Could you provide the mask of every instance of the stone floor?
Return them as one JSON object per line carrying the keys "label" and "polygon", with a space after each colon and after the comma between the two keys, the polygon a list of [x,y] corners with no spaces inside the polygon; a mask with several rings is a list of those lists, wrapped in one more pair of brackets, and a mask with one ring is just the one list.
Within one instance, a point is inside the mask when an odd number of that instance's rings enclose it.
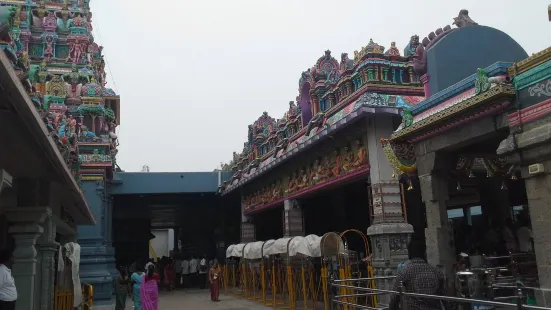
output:
{"label": "stone floor", "polygon": [[[227,295],[220,294],[220,302],[215,303],[210,301],[210,294],[208,290],[197,290],[179,290],[171,292],[161,292],[159,304],[159,309],[166,310],[255,310],[274,309],[270,307],[266,307],[260,303],[246,300]],[[128,298],[126,310],[133,310],[132,302]]]}

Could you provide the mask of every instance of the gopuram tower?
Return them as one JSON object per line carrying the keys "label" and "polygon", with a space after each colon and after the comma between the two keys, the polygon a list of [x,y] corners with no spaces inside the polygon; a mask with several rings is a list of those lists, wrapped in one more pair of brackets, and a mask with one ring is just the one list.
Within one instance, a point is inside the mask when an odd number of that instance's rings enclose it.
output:
{"label": "gopuram tower", "polygon": [[[119,96],[106,86],[105,62],[101,47],[94,40],[92,33],[92,16],[88,0],[12,0],[0,2],[0,14],[6,22],[0,29],[0,47],[10,59],[30,97],[71,170],[76,181],[80,186],[96,221],[95,226],[80,226],[73,234],[81,246],[80,276],[82,281],[94,285],[94,308],[112,307],[112,277],[115,273],[114,251],[111,245],[111,204],[106,193],[107,181],[112,178],[118,142],[115,130],[119,123]],[[75,222],[68,214],[63,220],[68,224]],[[75,240],[55,240],[61,244]]]}

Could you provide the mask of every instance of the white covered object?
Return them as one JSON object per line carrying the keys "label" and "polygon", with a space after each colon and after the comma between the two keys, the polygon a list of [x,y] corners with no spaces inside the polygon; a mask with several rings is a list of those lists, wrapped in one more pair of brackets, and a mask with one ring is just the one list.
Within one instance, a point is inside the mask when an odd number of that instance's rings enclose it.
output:
{"label": "white covered object", "polygon": [[243,250],[246,244],[242,243],[240,244],[235,245],[232,251],[232,257],[239,257],[237,258],[243,257]]}
{"label": "white covered object", "polygon": [[264,255],[269,255],[282,254],[287,253],[288,249],[287,248],[288,243],[291,238],[282,238],[275,240],[275,242],[270,246],[263,247],[265,251]]}
{"label": "white covered object", "polygon": [[274,244],[276,240],[271,239],[269,240],[264,242],[263,246],[262,247],[262,252],[264,257],[265,257],[271,254],[268,254],[269,248],[273,247]]}
{"label": "white covered object", "polygon": [[243,257],[246,259],[254,260],[255,259],[261,259],[262,257],[262,250],[264,242],[262,241],[256,241],[258,242],[254,242],[246,244],[243,251]]}
{"label": "white covered object", "polygon": [[300,244],[296,247],[296,252],[310,257],[321,257],[321,242],[322,238],[316,235],[312,234],[305,237],[300,240]]}
{"label": "white covered object", "polygon": [[300,236],[296,236],[292,238],[291,238],[288,243],[288,255],[291,256],[296,256],[298,252],[299,253],[304,255],[308,255],[308,249],[305,245],[303,241],[304,237]]}
{"label": "white covered object", "polygon": [[74,307],[77,308],[81,305],[83,300],[82,293],[81,284],[79,274],[80,258],[80,254],[81,248],[79,244],[74,242],[70,242],[65,244],[66,256],[71,262],[72,273],[72,277],[74,296]]}
{"label": "white covered object", "polygon": [[231,245],[227,248],[226,253],[226,258],[228,258],[232,257],[233,253],[233,249],[235,246],[236,245]]}

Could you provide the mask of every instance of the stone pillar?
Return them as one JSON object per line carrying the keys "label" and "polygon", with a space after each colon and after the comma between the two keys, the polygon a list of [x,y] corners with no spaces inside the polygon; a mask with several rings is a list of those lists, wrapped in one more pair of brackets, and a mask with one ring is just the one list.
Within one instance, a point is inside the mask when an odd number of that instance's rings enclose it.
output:
{"label": "stone pillar", "polygon": [[529,176],[527,172],[527,167],[523,167],[522,172],[523,177],[526,177],[525,182],[531,221],[538,272],[539,282],[541,290],[536,292],[536,298],[538,305],[545,306],[551,305],[551,228],[550,224],[551,222],[551,161],[543,163],[545,173],[537,175]]}
{"label": "stone pillar", "polygon": [[88,283],[94,286],[94,308],[105,309],[113,309],[115,301],[113,297],[113,280],[110,272],[108,268],[108,255],[106,243],[105,228],[109,210],[106,203],[107,199],[104,180],[83,181],[83,191],[91,211],[96,221],[96,225],[82,226],[77,226],[78,236],[78,242],[81,246],[81,254],[80,273],[81,281]]}
{"label": "stone pillar", "polygon": [[240,238],[240,242],[243,243],[252,242],[256,241],[256,235],[255,226],[252,220],[252,217],[248,216],[244,214],[245,206],[242,202],[241,207],[241,217]]}
{"label": "stone pillar", "polygon": [[54,287],[54,279],[56,270],[55,261],[55,256],[59,248],[59,244],[55,242],[56,232],[56,226],[53,222],[51,216],[48,216],[45,220],[43,226],[43,231],[42,235],[38,237],[36,247],[38,251],[37,272],[37,283],[35,287],[38,292],[37,297],[35,300],[35,307],[34,309],[47,310],[53,309],[53,304],[55,292]]}
{"label": "stone pillar", "polygon": [[305,232],[304,231],[303,219],[303,215],[301,207],[298,201],[294,199],[289,200],[284,200],[284,214],[283,218],[284,230],[284,236],[287,237],[300,236],[304,236]]}
{"label": "stone pillar", "polygon": [[453,265],[456,261],[453,231],[449,224],[447,213],[448,187],[447,174],[449,170],[453,168],[453,160],[449,155],[432,152],[417,158],[417,166],[420,183],[420,188],[423,200],[425,204],[427,221],[427,227],[425,231],[427,250],[427,257],[428,263],[442,269],[447,277],[449,286],[453,278]]}
{"label": "stone pillar", "polygon": [[53,214],[50,208],[44,207],[20,207],[7,208],[4,212],[8,220],[11,224],[9,231],[10,235],[14,238],[16,247],[14,253],[15,261],[12,270],[12,274],[15,280],[20,296],[16,305],[16,310],[31,310],[35,309],[41,293],[38,288],[41,287],[41,283],[37,281],[37,251],[35,246],[38,237],[43,233],[44,229],[40,224]]}
{"label": "stone pillar", "polygon": [[[380,137],[390,137],[394,129],[392,116],[381,114],[367,120],[367,144],[369,157],[372,204],[371,210],[372,218],[371,224],[367,231],[372,249],[372,258],[375,276],[386,276],[395,275],[397,266],[408,259],[407,248],[410,236],[413,232],[413,226],[407,223],[404,217],[401,198],[401,190],[399,182],[392,177],[393,171],[380,142]],[[391,289],[394,281],[380,281],[377,286],[385,289]],[[389,296],[380,296],[380,302],[386,305],[389,301]]]}
{"label": "stone pillar", "polygon": [[[113,232],[113,197],[109,196],[106,201],[105,224],[106,253],[107,253],[106,259],[108,265],[108,269],[112,277],[115,278],[118,274],[115,257],[115,250],[113,246],[113,240],[112,242]],[[113,292],[115,295],[115,290]]]}

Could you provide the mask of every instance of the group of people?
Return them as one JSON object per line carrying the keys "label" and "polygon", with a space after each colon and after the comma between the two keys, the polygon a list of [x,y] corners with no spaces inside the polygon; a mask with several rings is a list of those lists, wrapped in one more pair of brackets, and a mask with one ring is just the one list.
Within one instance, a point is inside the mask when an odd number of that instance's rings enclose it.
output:
{"label": "group of people", "polygon": [[196,258],[192,255],[189,259],[186,257],[175,257],[173,265],[174,273],[177,284],[176,286],[184,288],[199,288],[203,289],[207,288],[207,281],[209,278],[209,272],[216,263],[215,259],[208,260],[206,254],[199,259]]}
{"label": "group of people", "polygon": [[158,295],[160,279],[159,274],[155,272],[155,265],[149,264],[146,269],[142,264],[136,263],[133,266],[133,271],[130,275],[126,267],[121,266],[119,269],[119,275],[115,281],[116,289],[116,310],[124,310],[126,307],[126,302],[129,297],[133,300],[135,310],[158,310]]}
{"label": "group of people", "polygon": [[[218,263],[214,260],[211,261],[210,267],[205,258],[198,261],[181,261],[170,258],[163,257],[157,262],[151,260],[145,265],[138,263],[134,263],[128,268],[121,266],[119,269],[119,275],[116,280],[116,310],[124,310],[129,296],[132,300],[135,310],[158,310],[159,296],[159,289],[162,283],[169,292],[179,286],[184,288],[183,284],[194,281],[200,281],[203,277],[205,282],[192,282],[199,283],[199,288],[206,288],[207,278],[210,286],[211,301],[215,302],[219,302],[219,294],[221,271]],[[184,262],[188,263],[188,269],[183,269],[186,267]],[[195,269],[190,268],[193,265]],[[196,270],[194,273],[189,272]]]}

